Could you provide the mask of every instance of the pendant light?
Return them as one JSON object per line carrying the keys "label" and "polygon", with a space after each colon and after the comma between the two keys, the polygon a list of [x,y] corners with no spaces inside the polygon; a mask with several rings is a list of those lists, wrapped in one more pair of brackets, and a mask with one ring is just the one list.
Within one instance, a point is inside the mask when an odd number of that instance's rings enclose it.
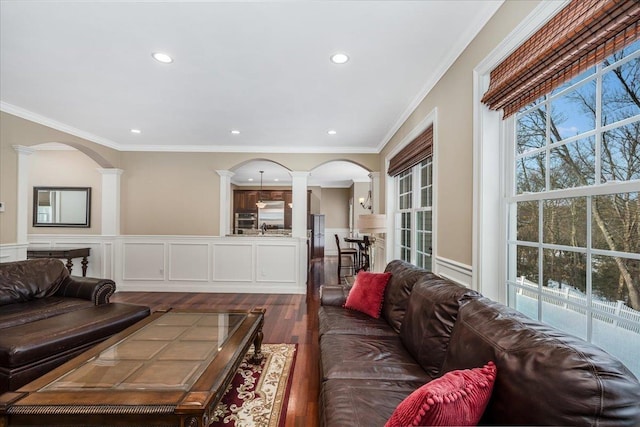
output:
{"label": "pendant light", "polygon": [[258,198],[258,202],[256,204],[257,208],[262,209],[266,207],[266,203],[262,201],[262,197],[263,179],[263,175],[264,171],[259,171],[261,175],[260,190]]}

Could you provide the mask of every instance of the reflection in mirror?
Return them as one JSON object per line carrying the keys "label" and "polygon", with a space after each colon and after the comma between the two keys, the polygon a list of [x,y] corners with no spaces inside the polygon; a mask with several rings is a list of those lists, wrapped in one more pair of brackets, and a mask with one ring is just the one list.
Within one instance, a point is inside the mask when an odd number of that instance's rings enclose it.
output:
{"label": "reflection in mirror", "polygon": [[34,187],[33,208],[33,227],[69,227],[86,228],[90,227],[91,187]]}

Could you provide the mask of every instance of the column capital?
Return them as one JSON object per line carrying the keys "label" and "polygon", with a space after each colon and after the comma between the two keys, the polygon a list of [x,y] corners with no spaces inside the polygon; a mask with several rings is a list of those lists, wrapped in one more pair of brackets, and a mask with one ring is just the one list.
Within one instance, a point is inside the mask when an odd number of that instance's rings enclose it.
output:
{"label": "column capital", "polygon": [[34,153],[36,151],[34,148],[26,146],[18,145],[13,145],[14,150],[20,154],[26,155],[30,155]]}
{"label": "column capital", "polygon": [[122,175],[124,171],[124,170],[116,168],[97,168],[97,171],[103,175]]}
{"label": "column capital", "polygon": [[309,176],[310,172],[306,171],[291,171],[289,172],[293,179],[294,178],[305,178]]}
{"label": "column capital", "polygon": [[227,170],[216,170],[216,174],[217,172],[219,176],[224,177],[228,177],[230,178],[234,176],[235,174],[234,172]]}
{"label": "column capital", "polygon": [[379,179],[380,175],[380,172],[374,171],[373,171],[368,174],[369,178],[373,180],[374,179]]}

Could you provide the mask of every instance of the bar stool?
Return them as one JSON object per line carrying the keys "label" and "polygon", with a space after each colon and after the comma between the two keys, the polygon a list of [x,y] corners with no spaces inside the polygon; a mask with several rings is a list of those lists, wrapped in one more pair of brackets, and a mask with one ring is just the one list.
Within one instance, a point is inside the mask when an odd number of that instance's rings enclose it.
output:
{"label": "bar stool", "polygon": [[[351,276],[355,274],[358,263],[358,250],[354,248],[341,248],[339,236],[335,234],[336,245],[338,250],[338,279],[342,278],[341,272],[345,269],[351,272]],[[342,265],[343,256],[349,257],[351,264],[349,265]]]}

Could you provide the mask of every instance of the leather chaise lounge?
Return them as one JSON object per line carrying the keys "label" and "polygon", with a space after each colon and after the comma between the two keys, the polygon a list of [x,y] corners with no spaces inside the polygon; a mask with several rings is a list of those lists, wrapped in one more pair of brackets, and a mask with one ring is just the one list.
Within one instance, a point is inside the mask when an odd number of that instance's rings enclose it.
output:
{"label": "leather chaise lounge", "polygon": [[0,393],[17,389],[114,334],[151,314],[148,307],[109,302],[109,298],[115,291],[115,284],[112,280],[70,276],[62,261],[54,259],[35,259],[0,264]]}
{"label": "leather chaise lounge", "polygon": [[392,274],[386,285],[380,318],[375,318],[356,310],[344,308],[350,290],[349,286],[323,286],[319,318],[321,388],[319,407],[320,425],[329,427],[350,426],[382,427],[397,411],[398,405],[416,395],[415,390],[456,370],[479,368],[493,361],[496,371],[488,404],[480,410],[480,425],[530,425],[626,427],[640,427],[640,383],[620,361],[594,345],[529,318],[514,310],[484,297],[476,292],[402,261],[389,262],[385,271]]}

